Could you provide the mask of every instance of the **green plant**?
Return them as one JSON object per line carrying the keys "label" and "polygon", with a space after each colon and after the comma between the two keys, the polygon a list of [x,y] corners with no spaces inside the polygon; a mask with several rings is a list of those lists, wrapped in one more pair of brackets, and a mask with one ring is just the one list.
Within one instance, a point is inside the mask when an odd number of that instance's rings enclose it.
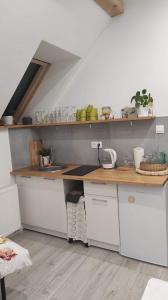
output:
{"label": "green plant", "polygon": [[135,107],[138,108],[141,106],[145,107],[148,106],[148,105],[153,103],[153,98],[152,98],[150,93],[149,92],[148,94],[146,89],[143,89],[142,92],[138,91],[137,90],[136,95],[134,95],[131,99],[131,104],[134,100],[135,102]]}
{"label": "green plant", "polygon": [[42,156],[50,156],[51,152],[51,149],[49,148],[41,148],[43,149],[39,150],[38,154]]}

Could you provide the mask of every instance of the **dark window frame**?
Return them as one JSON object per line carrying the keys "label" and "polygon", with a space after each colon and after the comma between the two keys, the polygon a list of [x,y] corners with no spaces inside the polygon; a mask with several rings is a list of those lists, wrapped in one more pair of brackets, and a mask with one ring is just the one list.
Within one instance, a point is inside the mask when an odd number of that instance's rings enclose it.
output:
{"label": "dark window frame", "polygon": [[17,124],[24,112],[26,108],[31,101],[36,91],[37,90],[50,66],[50,64],[46,62],[33,58],[31,61],[31,63],[36,64],[40,67],[36,73],[33,79],[28,87],[16,109],[13,115],[14,118],[14,122]]}

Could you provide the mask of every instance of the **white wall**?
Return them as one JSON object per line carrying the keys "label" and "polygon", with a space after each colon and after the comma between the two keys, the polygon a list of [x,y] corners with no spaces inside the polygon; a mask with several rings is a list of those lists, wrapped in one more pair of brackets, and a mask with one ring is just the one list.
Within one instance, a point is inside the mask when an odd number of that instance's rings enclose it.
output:
{"label": "white wall", "polygon": [[61,99],[64,104],[76,104],[80,106],[91,103],[100,106],[107,104],[111,105],[114,111],[120,110],[121,108],[130,104],[130,99],[137,90],[147,88],[152,94],[154,98],[155,112],[156,116],[164,116],[168,115],[168,26],[168,0],[159,0],[125,0],[125,13],[111,20],[111,24],[104,32],[97,41],[91,51],[78,70],[71,85]]}
{"label": "white wall", "polygon": [[82,57],[85,55],[92,44],[108,23],[110,18],[106,14],[93,0],[35,0],[0,0],[0,30],[1,44],[0,67],[0,88],[1,92],[0,109],[0,117],[6,107],[12,95],[24,73],[28,64],[33,56],[42,39],[50,43]]}

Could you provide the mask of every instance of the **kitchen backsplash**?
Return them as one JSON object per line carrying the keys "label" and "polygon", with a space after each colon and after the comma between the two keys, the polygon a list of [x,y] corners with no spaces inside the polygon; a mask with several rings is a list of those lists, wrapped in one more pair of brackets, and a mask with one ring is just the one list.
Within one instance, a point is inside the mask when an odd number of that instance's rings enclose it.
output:
{"label": "kitchen backsplash", "polygon": [[[130,122],[119,122],[107,124],[95,124],[90,127],[89,125],[67,126],[48,127],[37,129],[16,129],[10,130],[10,140],[13,164],[13,168],[16,168],[30,164],[28,144],[30,139],[35,138],[41,138],[45,146],[54,148],[53,154],[54,158],[57,162],[68,163],[97,164],[97,149],[91,149],[91,141],[102,141],[103,145],[103,148],[113,148],[117,153],[119,162],[124,158],[126,158],[133,161],[133,148],[137,146],[144,147],[145,153],[149,153],[159,151],[164,151],[168,156],[168,117],[159,117],[152,121],[132,122],[132,127]],[[165,127],[165,134],[156,134],[156,124],[163,124]]]}
{"label": "kitchen backsplash", "polygon": [[11,149],[12,163],[13,168],[18,168],[30,165],[29,145],[29,141],[33,139],[38,139],[39,137],[38,133],[36,130],[26,129],[10,129],[9,132],[10,145]]}

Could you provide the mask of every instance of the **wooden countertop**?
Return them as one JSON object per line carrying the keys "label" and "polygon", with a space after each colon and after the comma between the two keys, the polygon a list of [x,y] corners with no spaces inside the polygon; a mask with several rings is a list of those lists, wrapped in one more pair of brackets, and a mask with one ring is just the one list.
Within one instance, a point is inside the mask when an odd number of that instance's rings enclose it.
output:
{"label": "wooden countertop", "polygon": [[147,176],[139,174],[136,173],[134,168],[130,168],[129,170],[124,170],[114,169],[106,170],[101,168],[94,171],[83,176],[76,176],[64,175],[63,173],[67,171],[75,168],[79,166],[80,165],[74,165],[70,164],[66,169],[52,173],[37,171],[33,170],[33,168],[29,167],[19,169],[15,170],[12,171],[11,174],[16,176],[35,177],[39,177],[51,179],[64,179],[79,180],[86,181],[103,182],[107,182],[119,184],[143,185],[146,186],[163,186],[166,182],[168,180],[168,176]]}

